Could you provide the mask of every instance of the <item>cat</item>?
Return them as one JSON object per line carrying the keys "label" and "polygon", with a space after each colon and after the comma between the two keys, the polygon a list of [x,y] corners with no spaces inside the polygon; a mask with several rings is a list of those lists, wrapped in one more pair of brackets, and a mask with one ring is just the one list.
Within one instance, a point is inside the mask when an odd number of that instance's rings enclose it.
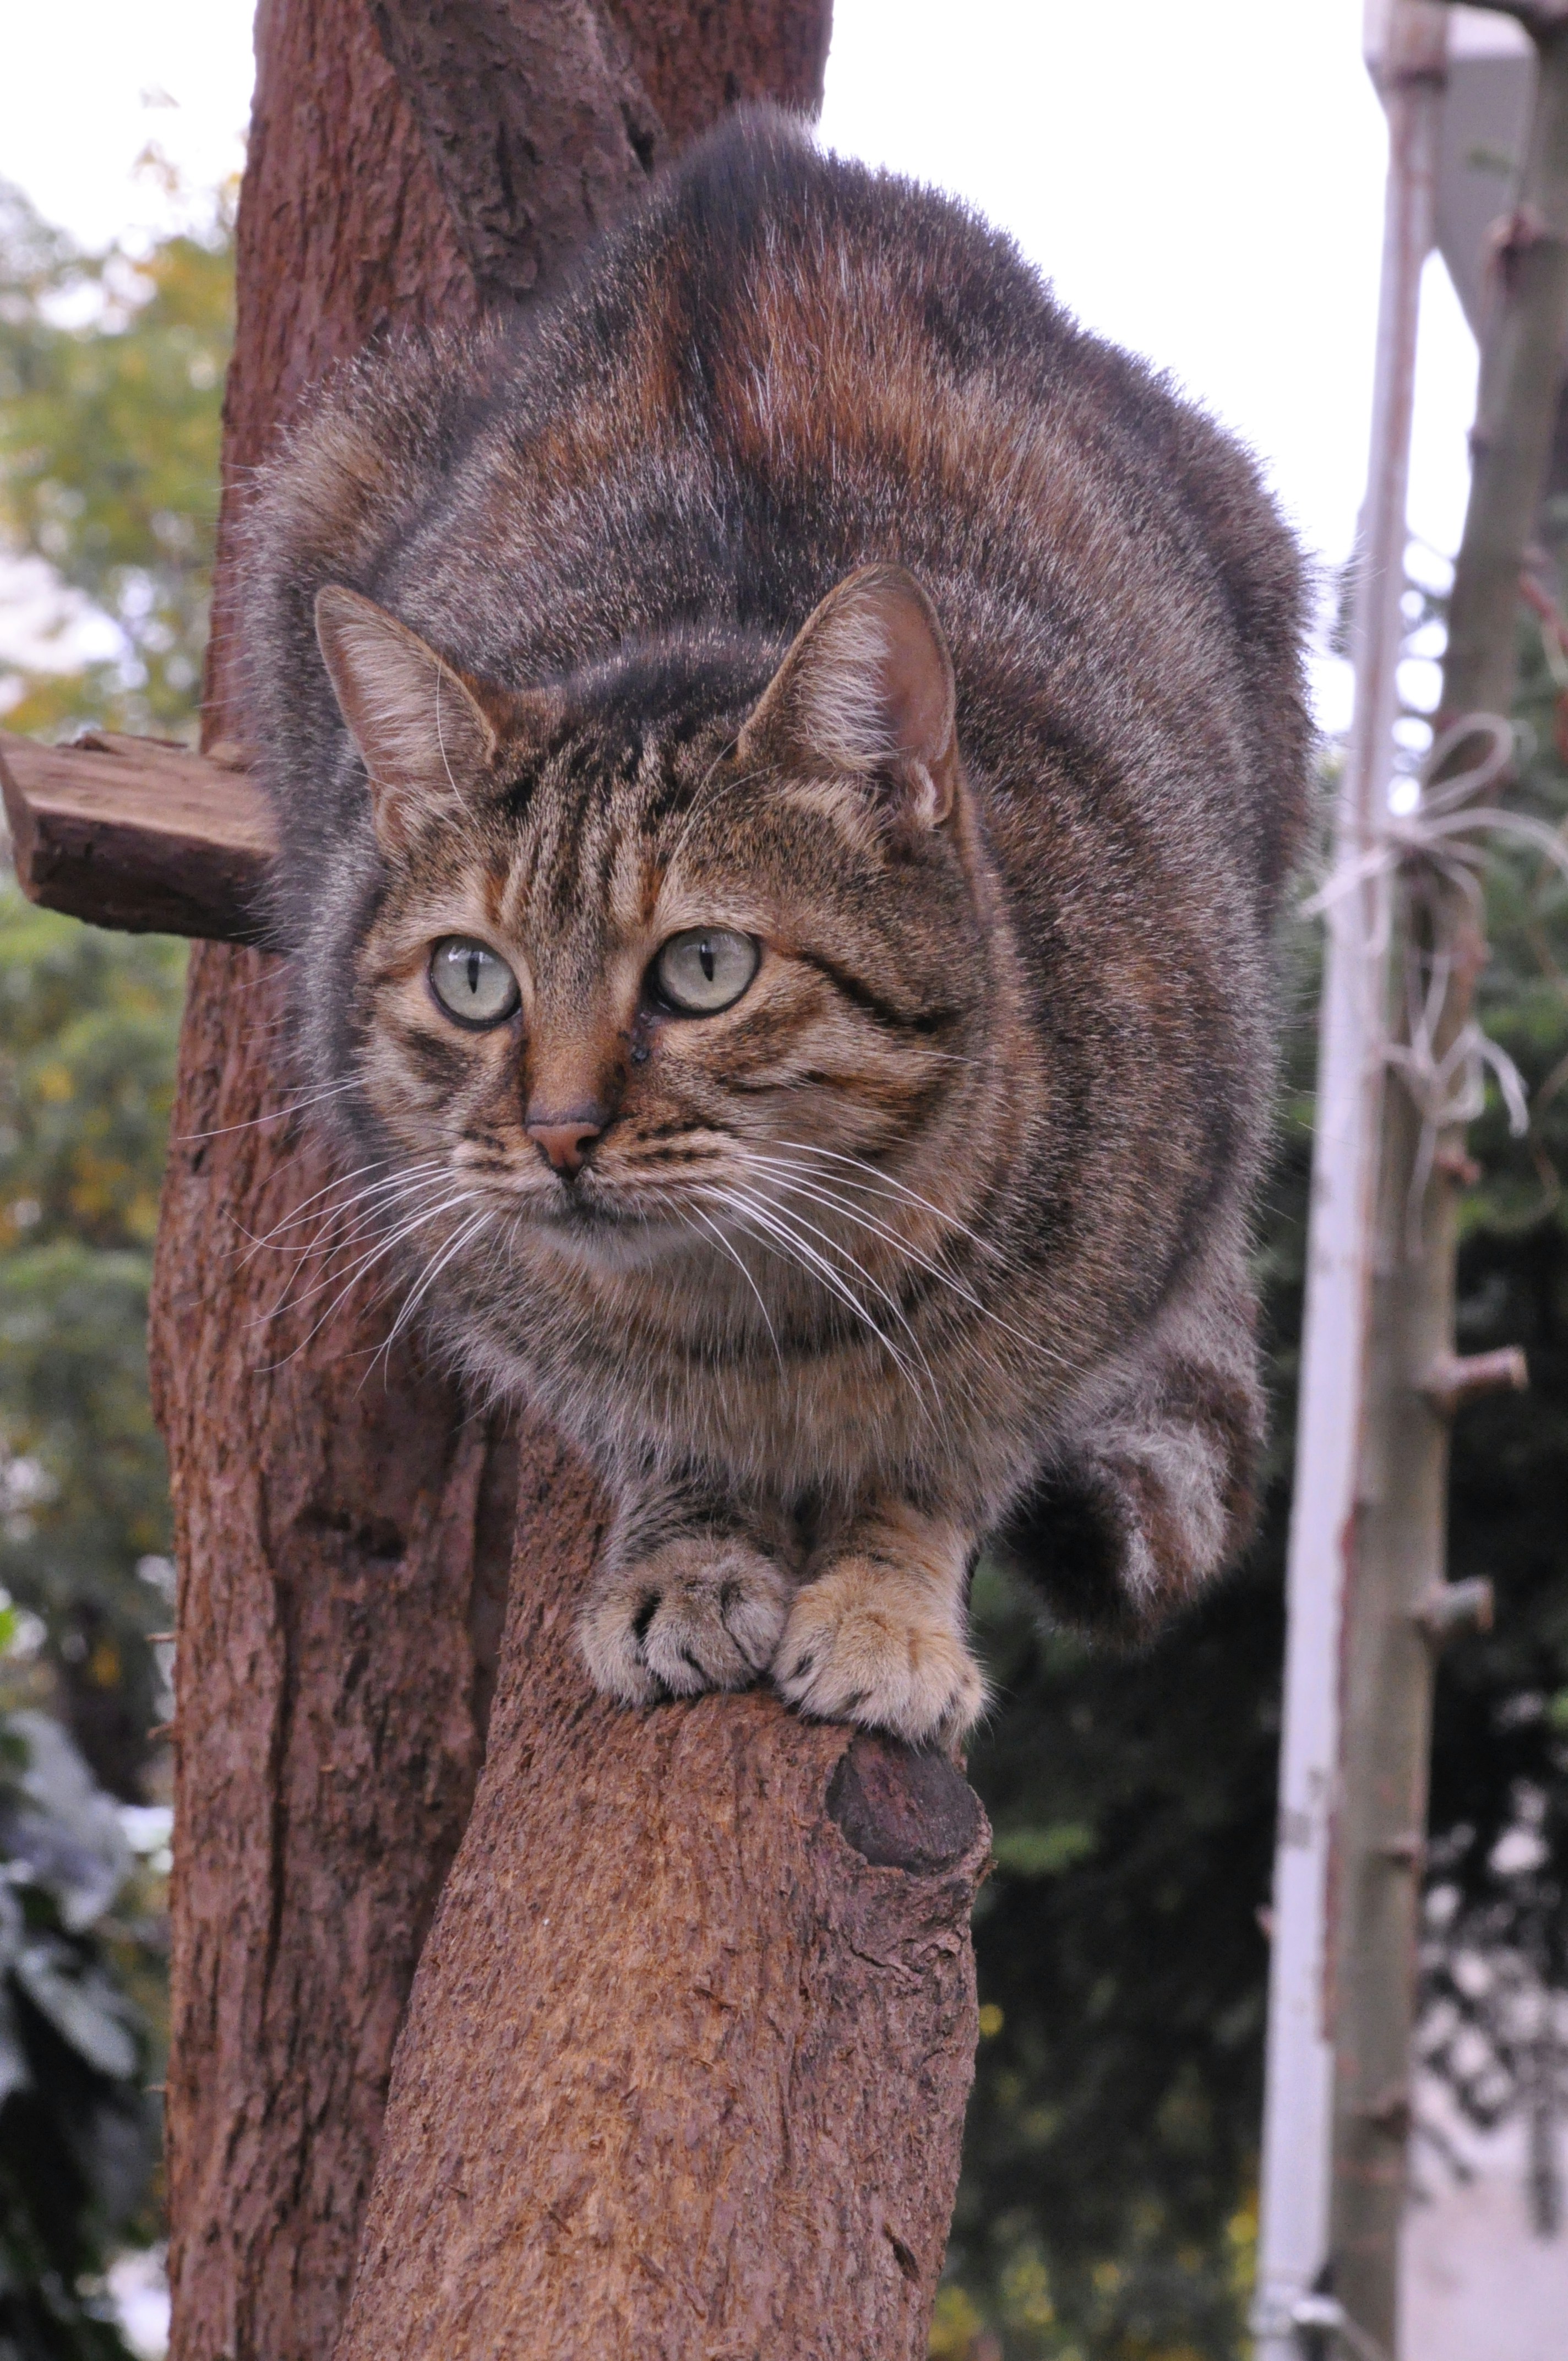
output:
{"label": "cat", "polygon": [[769,1678],[802,1711],[954,1746],[983,1710],[987,1690],[966,1634],[969,1578],[988,1538],[1073,1622],[1135,1636],[1195,1592],[1245,1541],[1263,1417],[1246,1246],[1273,1088],[1271,932],[1308,810],[1301,565],[1250,457],[1142,365],[1078,329],[1010,243],[947,197],[820,152],[799,122],[754,109],[697,144],[587,256],[554,306],[471,340],[384,350],[328,388],[263,477],[249,522],[243,609],[256,749],[280,821],[272,924],[292,958],[300,1055],[436,1336],[477,1385],[542,1402],[601,1470],[615,1515],[576,1630],[594,1682],[630,1706]]}

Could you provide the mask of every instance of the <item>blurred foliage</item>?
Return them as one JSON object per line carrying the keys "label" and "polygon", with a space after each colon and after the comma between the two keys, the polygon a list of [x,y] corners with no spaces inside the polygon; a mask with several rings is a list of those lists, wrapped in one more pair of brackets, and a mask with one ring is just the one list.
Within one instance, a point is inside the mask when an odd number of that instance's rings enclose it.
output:
{"label": "blurred foliage", "polygon": [[[975,1614],[1000,1699],[970,1764],[996,1830],[997,1871],[981,1893],[976,1923],[982,2035],[949,2268],[932,2351],[957,2361],[1227,2361],[1242,2353],[1252,2275],[1267,1949],[1259,1915],[1269,1901],[1288,1527],[1315,1058],[1315,944],[1302,928],[1287,949],[1293,981],[1278,1155],[1258,1245],[1273,1378],[1274,1437],[1261,1532],[1243,1571],[1145,1655],[1117,1659],[1040,1631],[1003,1575],[982,1569]],[[1428,2062],[1477,2122],[1530,2110],[1537,2045],[1510,2037],[1507,2011],[1528,1971],[1568,1988],[1568,884],[1534,853],[1498,842],[1487,885],[1492,960],[1479,990],[1481,1021],[1517,1062],[1532,1093],[1530,1135],[1515,1140],[1495,1097],[1470,1138],[1484,1176],[1464,1203],[1457,1310],[1462,1350],[1521,1343],[1530,1358],[1530,1391],[1477,1401],[1455,1424],[1451,1495],[1451,1576],[1489,1575],[1497,1588],[1497,1628],[1453,1642],[1439,1674],[1432,1772],[1432,1860],[1425,1960]],[[1558,828],[1568,818],[1567,708],[1533,623],[1521,630],[1522,772],[1508,800]],[[1484,2074],[1452,2028],[1487,2036]],[[1497,2006],[1480,2006],[1480,1957],[1492,1959]]]}
{"label": "blurred foliage", "polygon": [[[28,906],[9,884],[0,890],[0,1585],[43,1620],[68,1722],[100,1779],[119,1795],[140,1795],[163,1686],[145,1634],[170,1620],[166,1478],[146,1394],[146,1307],[184,971],[183,945],[100,932]],[[45,563],[56,586],[112,624],[122,652],[74,672],[33,672],[4,715],[5,727],[51,735],[82,722],[193,736],[206,618],[232,292],[231,201],[220,197],[207,227],[173,234],[134,259],[119,247],[87,257],[39,220],[18,191],[0,185],[0,550]]]}
{"label": "blurred foliage", "polygon": [[[0,1610],[0,2361],[124,2361],[102,2275],[115,2247],[157,2237],[157,2108],[144,2091],[166,2042],[165,1811],[129,1814],[153,1828],[150,1861],[133,1861],[106,1790],[135,1804],[168,1775],[148,1732],[169,1712],[168,1681],[148,1633],[172,1620],[166,1472],[147,1396],[147,1302],[184,975],[185,945],[98,931],[27,906],[9,879],[0,884],[0,1584],[14,1604]],[[85,723],[193,737],[206,614],[232,285],[229,219],[221,203],[211,232],[170,236],[142,258],[78,255],[11,191],[0,188],[0,552],[44,562],[59,594],[62,658],[85,603],[115,655],[71,671],[14,674],[5,726],[50,735]]]}
{"label": "blurred foliage", "polygon": [[0,2361],[126,2361],[126,2350],[102,2288],[104,2266],[126,2237],[156,2234],[148,2203],[158,2148],[157,2108],[143,2085],[155,2051],[150,2024],[129,1987],[159,1979],[159,1921],[109,1914],[154,1899],[159,1880],[137,1861],[116,1811],[56,1722],[41,1711],[19,1709],[0,1713]]}
{"label": "blurred foliage", "polygon": [[129,1799],[140,1795],[149,1726],[159,1719],[159,1676],[145,1635],[170,1621],[166,1573],[169,1522],[165,1466],[148,1402],[145,1346],[147,1300],[181,998],[185,946],[157,938],[114,935],[30,906],[9,880],[0,885],[0,1585],[44,1620],[70,1723],[100,1779]]}
{"label": "blurred foliage", "polygon": [[45,561],[59,583],[112,620],[122,652],[75,671],[31,671],[4,718],[7,728],[53,737],[91,722],[160,735],[192,736],[207,619],[219,477],[222,386],[231,341],[233,297],[232,194],[222,195],[211,228],[167,237],[136,258],[118,247],[87,257],[38,218],[20,191],[0,182],[0,547]]}

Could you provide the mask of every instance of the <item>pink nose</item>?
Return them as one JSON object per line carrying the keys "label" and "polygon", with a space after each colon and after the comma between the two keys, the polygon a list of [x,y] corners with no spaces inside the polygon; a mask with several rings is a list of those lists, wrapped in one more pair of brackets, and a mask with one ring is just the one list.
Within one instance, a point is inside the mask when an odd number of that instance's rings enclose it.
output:
{"label": "pink nose", "polygon": [[581,1169],[587,1146],[601,1135],[604,1121],[580,1115],[531,1120],[524,1126],[528,1137],[537,1144],[554,1170],[565,1175],[574,1175]]}

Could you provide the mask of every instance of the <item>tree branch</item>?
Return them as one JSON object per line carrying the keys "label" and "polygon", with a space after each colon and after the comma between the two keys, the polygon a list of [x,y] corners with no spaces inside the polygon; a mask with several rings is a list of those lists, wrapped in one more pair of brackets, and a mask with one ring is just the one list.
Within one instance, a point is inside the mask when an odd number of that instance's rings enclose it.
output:
{"label": "tree branch", "polygon": [[[976,2024],[968,1922],[990,1835],[974,1796],[947,1761],[836,1727],[804,1727],[769,1696],[710,1697],[632,1715],[591,1694],[570,1641],[569,1585],[587,1571],[585,1544],[547,1512],[521,1536],[489,1750],[472,1818],[423,1957],[397,2059],[358,2278],[335,2361],[491,2361],[491,2356],[726,2355],[784,2361],[829,2353],[923,2361],[953,2199]],[[551,1489],[559,1504],[580,1480],[565,1463]]]}
{"label": "tree branch", "polygon": [[587,238],[615,218],[652,170],[666,145],[663,129],[630,62],[624,38],[592,0],[532,0],[525,9],[502,0],[370,0],[370,11],[384,50],[418,119],[428,155],[486,302],[523,301],[546,286]]}

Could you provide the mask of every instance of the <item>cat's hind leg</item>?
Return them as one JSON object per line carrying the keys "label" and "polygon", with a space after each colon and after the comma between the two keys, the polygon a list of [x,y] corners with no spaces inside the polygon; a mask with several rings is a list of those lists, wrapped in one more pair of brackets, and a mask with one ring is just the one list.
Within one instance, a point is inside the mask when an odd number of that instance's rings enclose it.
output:
{"label": "cat's hind leg", "polygon": [[1002,1550],[1062,1622],[1135,1642],[1148,1635],[1238,1557],[1252,1531],[1264,1422],[1251,1295],[1241,1257],[1223,1237],[1150,1334],[1105,1372],[1027,1494],[1014,1507],[996,1539]]}
{"label": "cat's hind leg", "polygon": [[973,1543],[956,1523],[901,1501],[883,1501],[859,1514],[848,1531],[819,1554],[790,1610],[773,1669],[773,1683],[784,1698],[806,1713],[892,1731],[913,1743],[956,1743],[977,1720],[986,1706],[986,1682],[966,1642],[967,1594]]}
{"label": "cat's hind leg", "polygon": [[673,1697],[749,1686],[767,1672],[775,1653],[796,1585],[790,1531],[783,1519],[742,1519],[695,1486],[667,1480],[640,1484],[623,1496],[601,1565],[577,1616],[577,1642],[598,1687],[629,1704],[647,1705]]}

